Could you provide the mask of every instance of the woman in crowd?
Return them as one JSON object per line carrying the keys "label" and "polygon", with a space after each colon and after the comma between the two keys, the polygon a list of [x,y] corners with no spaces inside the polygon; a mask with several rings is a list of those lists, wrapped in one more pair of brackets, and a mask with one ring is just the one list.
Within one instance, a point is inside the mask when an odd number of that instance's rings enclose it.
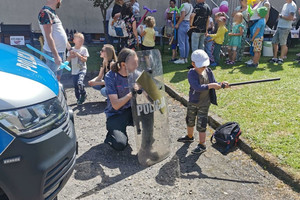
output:
{"label": "woman in crowd", "polygon": [[190,48],[188,35],[187,33],[190,27],[190,17],[192,13],[193,9],[193,7],[191,3],[190,5],[190,0],[183,0],[183,4],[184,6],[181,11],[181,15],[175,27],[177,30],[178,28],[178,43],[180,51],[180,59],[179,59],[173,63],[178,64],[183,64],[188,63],[188,59]]}
{"label": "woman in crowd", "polygon": [[124,38],[121,38],[121,49],[124,47],[135,50],[139,45],[139,42],[137,30],[137,23],[132,10],[132,6],[130,2],[126,2],[128,3],[123,4],[121,12],[121,19],[123,19],[126,25],[126,29],[128,34],[128,37]]}
{"label": "woman in crowd", "polygon": [[100,70],[98,76],[88,82],[88,84],[97,90],[100,90],[101,94],[105,97],[107,97],[106,92],[105,83],[104,78],[107,72],[110,71],[110,66],[112,62],[117,62],[117,57],[115,53],[115,50],[113,46],[109,44],[105,44],[100,52],[100,56],[103,60],[102,65],[100,68]]}

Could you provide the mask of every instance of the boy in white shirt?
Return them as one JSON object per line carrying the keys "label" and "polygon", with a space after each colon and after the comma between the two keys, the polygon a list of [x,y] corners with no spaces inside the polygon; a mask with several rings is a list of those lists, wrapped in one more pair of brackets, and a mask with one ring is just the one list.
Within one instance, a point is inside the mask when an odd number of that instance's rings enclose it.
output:
{"label": "boy in white shirt", "polygon": [[84,80],[86,73],[87,69],[87,65],[86,63],[89,56],[89,53],[86,47],[83,46],[84,42],[84,35],[81,33],[75,33],[74,36],[73,43],[74,41],[75,45],[68,53],[67,56],[68,56],[67,60],[70,62],[71,60],[72,72],[73,82],[75,91],[75,95],[77,99],[77,103],[78,105],[82,105],[84,101],[85,101],[87,96],[84,87]]}

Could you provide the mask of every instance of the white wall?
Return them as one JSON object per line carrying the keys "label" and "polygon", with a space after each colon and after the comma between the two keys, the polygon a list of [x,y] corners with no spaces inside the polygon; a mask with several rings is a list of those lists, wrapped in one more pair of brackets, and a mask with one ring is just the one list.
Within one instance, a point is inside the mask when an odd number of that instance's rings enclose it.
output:
{"label": "white wall", "polygon": [[[88,0],[63,0],[61,8],[56,11],[61,20],[63,24],[64,28],[72,29],[76,29],[78,31],[88,33],[103,33],[103,20],[100,8],[93,8],[93,2]],[[39,31],[38,21],[37,17],[40,10],[43,6],[46,0],[0,0],[0,23],[2,22],[6,24],[32,24],[33,31]],[[142,16],[145,13],[143,9],[144,5],[152,9],[157,8],[158,12],[153,14],[157,22],[157,26],[163,26],[165,22],[164,22],[163,18],[165,9],[169,6],[169,0],[139,0],[140,7]]]}

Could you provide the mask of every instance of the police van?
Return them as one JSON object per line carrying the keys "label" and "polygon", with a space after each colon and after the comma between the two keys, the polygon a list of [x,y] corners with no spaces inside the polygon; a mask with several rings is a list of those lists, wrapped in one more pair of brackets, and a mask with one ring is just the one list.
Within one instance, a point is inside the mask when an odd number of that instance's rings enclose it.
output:
{"label": "police van", "polygon": [[76,149],[76,138],[73,121],[73,115],[71,110],[67,105],[63,90],[57,80],[54,74],[43,62],[25,51],[0,43],[0,199],[19,200],[39,200],[43,199],[50,200],[55,199],[58,193],[63,187],[71,175],[75,165]]}

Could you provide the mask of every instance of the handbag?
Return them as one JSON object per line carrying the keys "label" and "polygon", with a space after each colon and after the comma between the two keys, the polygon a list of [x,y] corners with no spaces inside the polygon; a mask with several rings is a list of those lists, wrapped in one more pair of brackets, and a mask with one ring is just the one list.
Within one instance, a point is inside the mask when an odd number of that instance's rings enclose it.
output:
{"label": "handbag", "polygon": [[129,36],[127,31],[125,21],[123,19],[119,19],[115,22],[114,22],[112,26],[113,18],[110,18],[109,23],[109,29],[108,34],[112,37],[122,37],[124,38]]}

